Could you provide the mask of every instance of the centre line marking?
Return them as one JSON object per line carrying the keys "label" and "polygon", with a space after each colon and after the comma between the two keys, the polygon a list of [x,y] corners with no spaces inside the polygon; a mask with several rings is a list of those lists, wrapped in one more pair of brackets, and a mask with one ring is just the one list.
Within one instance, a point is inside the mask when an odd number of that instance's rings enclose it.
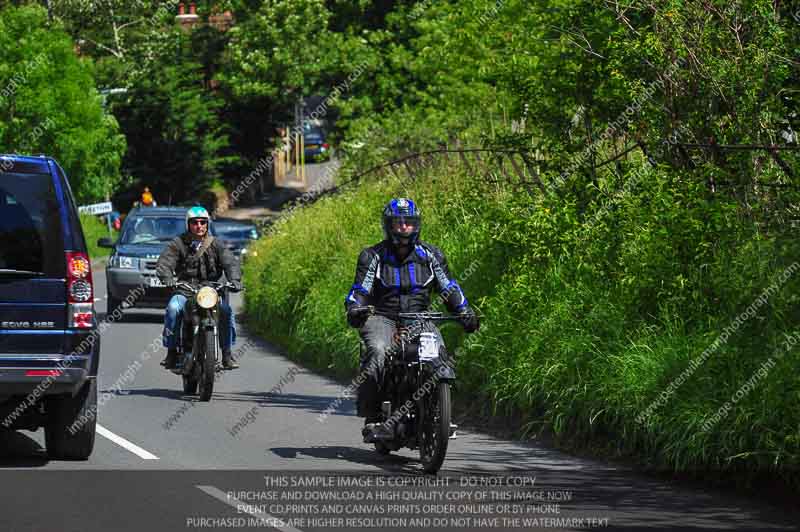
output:
{"label": "centre line marking", "polygon": [[158,457],[144,449],[136,445],[124,438],[112,432],[97,423],[96,428],[97,433],[129,451],[146,460],[155,460],[159,459]]}
{"label": "centre line marking", "polygon": [[238,503],[246,506],[241,511],[265,521],[267,525],[283,532],[304,532],[296,528],[286,524],[282,519],[274,517],[253,507],[246,502],[242,503],[237,497],[229,496],[224,492],[213,486],[200,485],[196,485],[196,487],[207,494],[239,511]]}

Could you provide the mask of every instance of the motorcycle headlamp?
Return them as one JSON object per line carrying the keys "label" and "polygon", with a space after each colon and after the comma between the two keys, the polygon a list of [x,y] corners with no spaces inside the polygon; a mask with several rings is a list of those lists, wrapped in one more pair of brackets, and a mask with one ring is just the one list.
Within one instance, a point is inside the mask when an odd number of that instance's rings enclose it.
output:
{"label": "motorcycle headlamp", "polygon": [[213,308],[217,303],[219,298],[216,290],[209,286],[205,286],[200,289],[197,294],[196,299],[197,303],[201,308],[208,309]]}

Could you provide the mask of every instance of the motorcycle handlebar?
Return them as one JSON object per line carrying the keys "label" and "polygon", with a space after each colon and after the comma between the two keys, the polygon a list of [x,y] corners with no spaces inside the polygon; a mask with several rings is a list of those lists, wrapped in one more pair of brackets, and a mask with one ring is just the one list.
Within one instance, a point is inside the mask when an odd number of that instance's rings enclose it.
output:
{"label": "motorcycle handlebar", "polygon": [[180,281],[175,284],[175,288],[184,288],[194,293],[198,291],[202,285],[207,285],[212,287],[218,290],[224,288],[233,290],[235,288],[232,282],[221,283],[214,281],[209,281],[203,282],[201,286],[196,287],[189,283],[184,281]]}
{"label": "motorcycle handlebar", "polygon": [[416,320],[439,321],[457,321],[461,318],[457,315],[447,315],[441,312],[388,312],[379,310],[372,306],[366,306],[364,307],[358,307],[357,310],[372,315],[378,315],[397,320],[400,319]]}

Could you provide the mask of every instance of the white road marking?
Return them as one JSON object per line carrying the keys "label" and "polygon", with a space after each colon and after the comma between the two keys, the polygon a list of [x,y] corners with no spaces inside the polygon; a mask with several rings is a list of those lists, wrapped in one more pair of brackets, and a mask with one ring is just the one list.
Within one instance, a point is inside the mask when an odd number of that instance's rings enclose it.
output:
{"label": "white road marking", "polygon": [[96,424],[96,431],[97,433],[129,451],[146,460],[156,460],[160,458],[122,437],[117,435],[99,424]]}
{"label": "white road marking", "polygon": [[96,302],[101,300],[101,298],[94,298],[95,303]]}
{"label": "white road marking", "polygon": [[[231,494],[230,496],[221,490],[213,486],[201,485],[196,485],[197,488],[214,498],[236,509],[253,516],[261,519],[265,525],[272,527],[283,532],[304,532],[290,525],[286,525],[284,521],[260,510],[256,507],[252,507],[248,502],[242,502]],[[244,505],[240,509],[239,504]]]}

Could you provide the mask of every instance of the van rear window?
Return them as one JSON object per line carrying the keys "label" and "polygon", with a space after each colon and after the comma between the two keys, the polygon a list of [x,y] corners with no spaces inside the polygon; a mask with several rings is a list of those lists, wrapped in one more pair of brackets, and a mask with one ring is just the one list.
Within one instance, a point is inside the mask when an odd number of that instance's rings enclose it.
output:
{"label": "van rear window", "polygon": [[66,271],[62,227],[60,213],[60,207],[53,184],[52,178],[49,174],[0,172],[0,269],[24,270],[44,273],[48,277],[65,277]]}

